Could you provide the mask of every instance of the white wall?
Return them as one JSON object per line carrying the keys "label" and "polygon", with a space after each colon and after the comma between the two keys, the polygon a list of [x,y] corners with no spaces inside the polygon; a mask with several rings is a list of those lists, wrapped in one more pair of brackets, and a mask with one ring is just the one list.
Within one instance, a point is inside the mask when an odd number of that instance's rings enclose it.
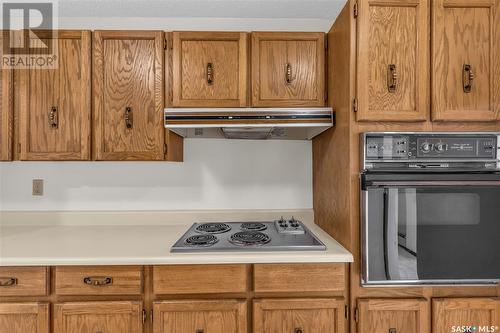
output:
{"label": "white wall", "polygon": [[[14,162],[0,163],[0,210],[175,210],[230,209],[312,209],[312,153],[310,141],[257,141],[190,139],[185,141],[183,163],[156,162]],[[34,178],[45,179],[45,195],[41,197],[32,197],[31,184]]]}

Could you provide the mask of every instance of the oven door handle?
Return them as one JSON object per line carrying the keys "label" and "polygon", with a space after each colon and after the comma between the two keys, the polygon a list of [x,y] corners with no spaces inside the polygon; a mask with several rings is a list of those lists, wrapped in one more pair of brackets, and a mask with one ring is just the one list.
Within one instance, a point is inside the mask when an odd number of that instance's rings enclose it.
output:
{"label": "oven door handle", "polygon": [[408,187],[412,186],[425,187],[452,186],[500,186],[500,180],[495,180],[473,181],[469,180],[465,181],[452,180],[454,181],[438,180],[430,180],[428,181],[371,181],[366,184],[365,183],[365,187]]}

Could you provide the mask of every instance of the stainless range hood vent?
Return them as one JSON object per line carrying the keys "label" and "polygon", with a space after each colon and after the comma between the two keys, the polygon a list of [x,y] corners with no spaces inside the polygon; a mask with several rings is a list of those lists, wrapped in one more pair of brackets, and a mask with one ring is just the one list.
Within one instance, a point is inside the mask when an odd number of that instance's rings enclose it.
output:
{"label": "stainless range hood vent", "polygon": [[332,108],[223,108],[219,109],[211,108],[168,108],[164,110],[164,127],[184,137],[191,138],[216,138],[261,140],[270,139],[293,140],[309,140],[334,125],[334,117]]}

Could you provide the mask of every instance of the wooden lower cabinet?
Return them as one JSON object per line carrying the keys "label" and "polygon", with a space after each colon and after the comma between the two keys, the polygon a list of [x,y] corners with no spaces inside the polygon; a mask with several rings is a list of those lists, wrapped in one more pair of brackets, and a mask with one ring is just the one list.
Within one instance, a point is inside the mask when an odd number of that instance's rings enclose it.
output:
{"label": "wooden lower cabinet", "polygon": [[500,298],[440,298],[432,300],[432,333],[463,332],[497,332],[500,328]]}
{"label": "wooden lower cabinet", "polygon": [[159,333],[247,333],[247,304],[245,300],[184,300],[182,301],[160,301],[154,303],[154,324],[153,333]]}
{"label": "wooden lower cabinet", "polygon": [[345,322],[344,310],[345,304],[343,300],[330,298],[326,299],[312,299],[265,299],[255,300],[253,306],[253,321],[254,333],[337,333],[344,332]]}
{"label": "wooden lower cabinet", "polygon": [[17,333],[49,333],[49,303],[38,303],[0,303],[0,332]]}
{"label": "wooden lower cabinet", "polygon": [[430,322],[428,302],[424,299],[360,299],[358,302],[358,332],[367,333],[430,333]]}
{"label": "wooden lower cabinet", "polygon": [[54,333],[143,333],[143,320],[142,303],[137,301],[99,301],[97,302],[71,302],[54,304]]}

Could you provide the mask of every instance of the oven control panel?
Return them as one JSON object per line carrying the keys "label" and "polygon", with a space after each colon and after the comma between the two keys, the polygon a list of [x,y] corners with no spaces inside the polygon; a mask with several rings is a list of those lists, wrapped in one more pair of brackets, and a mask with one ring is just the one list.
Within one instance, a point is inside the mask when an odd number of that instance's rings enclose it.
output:
{"label": "oven control panel", "polygon": [[379,161],[411,161],[415,162],[422,161],[459,161],[472,162],[497,161],[500,145],[499,139],[500,133],[484,133],[480,134],[466,133],[365,133],[363,136],[364,152],[364,161]]}

